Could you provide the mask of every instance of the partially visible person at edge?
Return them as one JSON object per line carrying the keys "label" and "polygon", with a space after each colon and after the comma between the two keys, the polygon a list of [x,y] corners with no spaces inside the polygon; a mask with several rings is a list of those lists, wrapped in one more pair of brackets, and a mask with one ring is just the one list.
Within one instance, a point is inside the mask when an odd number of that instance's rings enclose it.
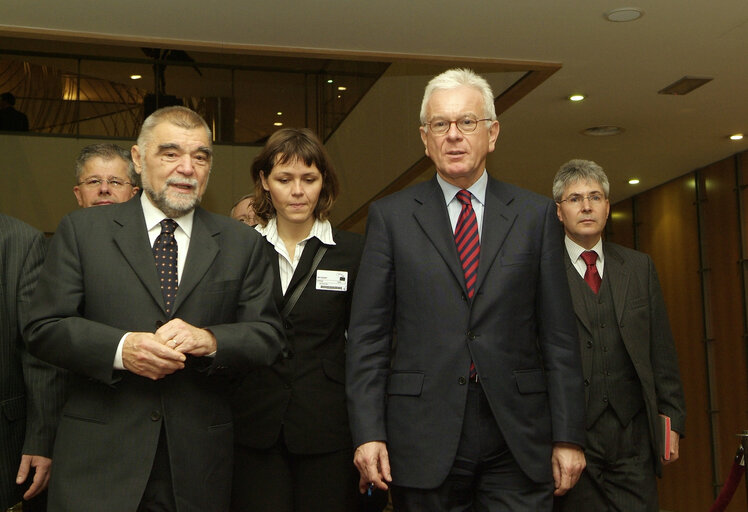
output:
{"label": "partially visible person at edge", "polygon": [[75,164],[76,182],[73,191],[79,206],[84,208],[124,202],[135,196],[139,190],[139,181],[130,152],[117,145],[109,143],[87,145],[80,151]]}
{"label": "partially visible person at edge", "polygon": [[357,473],[351,461],[353,453],[345,401],[344,376],[346,333],[349,321],[351,297],[357,274],[363,243],[362,236],[333,229],[327,218],[339,192],[338,179],[322,143],[310,130],[286,128],[275,132],[252,164],[252,174],[256,187],[254,208],[259,224],[256,228],[266,239],[265,249],[272,263],[274,299],[282,315],[290,352],[289,358],[278,361],[271,368],[259,368],[249,374],[236,392],[233,404],[237,426],[232,508],[233,512],[353,512],[358,508]]}
{"label": "partially visible person at edge", "polygon": [[43,512],[46,508],[46,490],[52,466],[52,450],[59,416],[64,400],[64,372],[39,360],[30,354],[26,348],[21,331],[27,318],[32,295],[43,264],[47,244],[43,234],[20,220],[0,214],[0,510],[5,510],[23,500],[23,511],[28,512]]}
{"label": "partially visible person at edge", "polygon": [[373,203],[369,209],[366,240],[353,302],[347,351],[347,396],[362,493],[371,485],[384,489],[390,487],[396,511],[431,512],[463,510],[550,511],[553,494],[565,494],[575,483],[584,467],[584,395],[577,333],[563,265],[563,233],[555,217],[555,204],[549,199],[490,177],[485,167],[488,154],[494,150],[499,131],[491,88],[485,79],[466,69],[451,69],[429,81],[421,104],[421,140],[436,169],[436,177]]}
{"label": "partially visible person at edge", "polygon": [[[661,475],[663,465],[679,459],[679,438],[685,431],[685,403],[674,343],[656,270],[650,257],[643,253],[604,241],[602,236],[610,210],[608,178],[601,167],[591,160],[570,160],[560,168],[553,181],[553,196],[557,204],[557,214],[566,232],[563,258],[570,287],[581,347],[586,401],[587,467],[574,489],[556,501],[556,510],[564,512],[595,512],[605,510],[632,512],[655,512],[659,510],[656,475]],[[671,421],[669,460],[665,460],[658,450],[658,435],[661,414]]]}
{"label": "partially visible person at edge", "polygon": [[256,226],[258,222],[257,216],[255,215],[253,206],[254,198],[254,194],[248,194],[243,196],[235,202],[230,211],[230,217],[231,217],[252,227]]}

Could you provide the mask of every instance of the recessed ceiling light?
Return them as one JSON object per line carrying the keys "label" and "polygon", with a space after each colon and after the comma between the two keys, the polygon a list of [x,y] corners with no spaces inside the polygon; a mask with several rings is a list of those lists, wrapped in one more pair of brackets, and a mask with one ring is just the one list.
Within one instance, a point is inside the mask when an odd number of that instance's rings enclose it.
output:
{"label": "recessed ceiling light", "polygon": [[574,94],[570,96],[569,95],[568,99],[573,102],[579,102],[585,99],[585,96],[581,94]]}
{"label": "recessed ceiling light", "polygon": [[338,86],[338,91],[346,91],[347,89],[347,87],[345,86]]}
{"label": "recessed ceiling light", "polygon": [[739,133],[738,134],[734,134],[729,137],[731,139],[729,140],[738,141],[743,139],[743,134]]}
{"label": "recessed ceiling light", "polygon": [[640,183],[640,180],[637,178],[631,178],[633,179],[629,179],[628,183],[631,185],[635,185]]}
{"label": "recessed ceiling light", "polygon": [[133,80],[138,80],[142,78],[142,75],[137,74],[133,74],[129,76]]}
{"label": "recessed ceiling light", "polygon": [[283,126],[283,123],[281,122],[274,122],[273,125],[276,126]]}
{"label": "recessed ceiling light", "polygon": [[604,125],[606,126],[596,126],[585,129],[582,133],[589,136],[612,136],[621,134],[624,130],[623,128],[616,126]]}
{"label": "recessed ceiling light", "polygon": [[283,113],[280,111],[279,110],[276,114],[279,116],[282,116]]}
{"label": "recessed ceiling light", "polygon": [[328,79],[327,82],[328,84],[332,84],[333,83],[333,79]]}
{"label": "recessed ceiling light", "polygon": [[604,17],[609,21],[614,22],[628,22],[636,20],[642,17],[644,13],[640,8],[632,7],[624,7],[611,10],[604,13]]}

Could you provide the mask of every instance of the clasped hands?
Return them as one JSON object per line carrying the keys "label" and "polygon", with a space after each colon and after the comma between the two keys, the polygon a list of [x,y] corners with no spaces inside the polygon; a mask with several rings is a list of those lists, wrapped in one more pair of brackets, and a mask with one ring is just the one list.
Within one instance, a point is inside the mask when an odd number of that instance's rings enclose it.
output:
{"label": "clasped hands", "polygon": [[155,333],[141,332],[132,332],[125,338],[122,349],[122,361],[125,368],[135,374],[155,380],[162,378],[184,368],[186,358],[186,354],[201,357],[215,352],[217,344],[215,337],[210,331],[195,327],[180,319],[173,319],[160,327]]}

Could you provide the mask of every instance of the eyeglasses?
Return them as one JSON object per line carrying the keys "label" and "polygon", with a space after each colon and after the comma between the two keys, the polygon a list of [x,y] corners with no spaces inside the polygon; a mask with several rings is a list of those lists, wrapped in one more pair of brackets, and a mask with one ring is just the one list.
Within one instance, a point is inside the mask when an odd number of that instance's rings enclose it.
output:
{"label": "eyeglasses", "polygon": [[117,189],[122,187],[126,185],[132,185],[132,183],[130,182],[115,178],[109,179],[99,178],[93,177],[95,178],[89,178],[77,184],[82,185],[92,189],[100,187],[103,183],[107,183],[108,186]]}
{"label": "eyeglasses", "polygon": [[453,122],[461,133],[466,134],[474,132],[481,121],[493,121],[489,118],[479,119],[473,116],[464,116],[454,121],[440,118],[436,118],[431,121],[423,124],[424,126],[428,126],[431,132],[436,135],[442,135],[447,133],[450,129]]}
{"label": "eyeglasses", "polygon": [[603,194],[597,193],[593,193],[586,196],[583,196],[579,194],[572,194],[567,198],[558,202],[559,205],[564,202],[568,202],[573,205],[579,205],[583,204],[584,200],[589,200],[591,205],[596,205],[601,203],[605,198]]}

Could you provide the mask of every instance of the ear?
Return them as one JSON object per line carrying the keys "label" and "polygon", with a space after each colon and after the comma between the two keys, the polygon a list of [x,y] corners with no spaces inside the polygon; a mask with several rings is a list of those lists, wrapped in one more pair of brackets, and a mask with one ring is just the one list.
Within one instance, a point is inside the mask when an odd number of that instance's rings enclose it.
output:
{"label": "ear", "polygon": [[557,217],[563,224],[563,216],[561,210],[561,205],[558,203],[556,203],[557,209]]}
{"label": "ear", "polygon": [[500,130],[500,125],[498,121],[494,120],[491,124],[488,131],[489,135],[489,140],[488,151],[493,152],[495,148],[495,144],[499,134]]}
{"label": "ear", "polygon": [[134,165],[135,170],[138,175],[142,173],[140,149],[138,145],[133,145],[131,149],[131,155]]}
{"label": "ear", "polygon": [[138,187],[133,187],[132,190],[131,198],[135,196],[139,192],[140,188]]}
{"label": "ear", "polygon": [[259,174],[261,180],[262,186],[265,191],[269,191],[269,186],[266,179],[264,171],[261,170]]}
{"label": "ear", "polygon": [[73,191],[76,198],[77,202],[80,207],[83,207],[82,196],[81,197],[80,187],[76,185],[76,186],[73,187]]}
{"label": "ear", "polygon": [[425,154],[430,157],[429,153],[427,140],[428,134],[426,129],[424,126],[420,126],[419,129],[421,138],[425,148]]}

